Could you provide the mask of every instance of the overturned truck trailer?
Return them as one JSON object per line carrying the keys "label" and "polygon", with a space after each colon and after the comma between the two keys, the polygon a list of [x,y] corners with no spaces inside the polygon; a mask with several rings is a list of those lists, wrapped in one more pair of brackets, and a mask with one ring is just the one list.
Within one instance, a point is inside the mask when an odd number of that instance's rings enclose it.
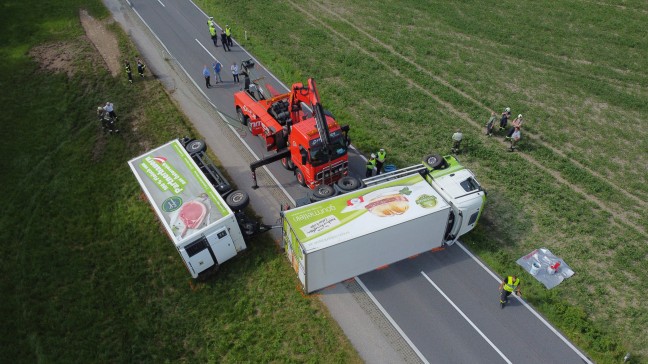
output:
{"label": "overturned truck trailer", "polygon": [[485,193],[476,181],[472,172],[465,169],[452,157],[446,157],[445,162],[438,165],[442,168],[433,169],[424,164],[397,171],[366,181],[370,187],[283,212],[283,237],[287,255],[305,290],[309,293],[377,268],[444,245],[454,243],[458,237],[473,229],[481,212],[485,199]]}

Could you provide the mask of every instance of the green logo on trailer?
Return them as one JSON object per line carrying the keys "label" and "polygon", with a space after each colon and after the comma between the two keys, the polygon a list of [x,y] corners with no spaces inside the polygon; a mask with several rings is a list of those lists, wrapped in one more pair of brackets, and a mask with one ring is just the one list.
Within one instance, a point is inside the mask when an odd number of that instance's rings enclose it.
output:
{"label": "green logo on trailer", "polygon": [[172,196],[168,198],[162,203],[162,210],[165,212],[172,212],[178,209],[182,206],[183,202],[182,198],[178,196]]}

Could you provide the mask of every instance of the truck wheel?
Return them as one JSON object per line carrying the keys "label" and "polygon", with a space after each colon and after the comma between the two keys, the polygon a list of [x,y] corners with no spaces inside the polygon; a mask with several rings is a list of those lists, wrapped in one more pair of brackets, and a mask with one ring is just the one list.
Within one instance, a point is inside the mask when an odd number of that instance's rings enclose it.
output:
{"label": "truck wheel", "polygon": [[360,180],[354,177],[350,176],[344,176],[346,177],[342,177],[337,183],[337,185],[341,191],[347,192],[355,190],[359,188],[361,184]]}
{"label": "truck wheel", "polygon": [[204,141],[196,139],[197,140],[193,140],[186,144],[185,148],[187,152],[191,155],[204,152],[206,151],[206,144]]}
{"label": "truck wheel", "polygon": [[281,163],[284,168],[291,171],[295,169],[295,166],[291,159],[286,158],[282,158]]}
{"label": "truck wheel", "polygon": [[239,121],[242,125],[244,125],[248,126],[249,129],[250,127],[249,122],[249,118],[243,114],[242,110],[239,108],[237,108],[237,114]]}
{"label": "truck wheel", "polygon": [[312,192],[311,198],[312,202],[320,201],[334,196],[336,193],[335,189],[331,186],[327,185],[318,185]]}
{"label": "truck wheel", "polygon": [[300,169],[296,169],[295,173],[296,179],[299,184],[303,186],[306,186],[306,183],[305,178],[302,171]]}
{"label": "truck wheel", "polygon": [[428,155],[424,160],[426,164],[427,163],[430,168],[435,169],[439,168],[444,162],[444,160],[442,156],[438,154]]}
{"label": "truck wheel", "polygon": [[232,210],[237,211],[242,210],[249,205],[250,200],[249,196],[246,192],[239,190],[235,190],[227,196],[225,200],[227,204]]}

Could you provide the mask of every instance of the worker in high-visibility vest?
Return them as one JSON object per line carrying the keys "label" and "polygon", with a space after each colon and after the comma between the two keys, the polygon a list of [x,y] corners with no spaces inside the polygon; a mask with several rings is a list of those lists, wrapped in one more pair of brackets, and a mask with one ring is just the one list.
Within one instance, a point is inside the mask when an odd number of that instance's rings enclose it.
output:
{"label": "worker in high-visibility vest", "polygon": [[372,153],[369,160],[367,161],[366,168],[367,168],[365,177],[368,178],[372,176],[373,175],[373,171],[376,167],[376,155],[373,153]]}
{"label": "worker in high-visibility vest", "polygon": [[382,147],[377,153],[376,168],[377,170],[376,175],[378,175],[380,174],[384,164],[386,157],[386,153],[384,149]]}
{"label": "worker in high-visibility vest", "polygon": [[508,301],[508,296],[515,291],[518,296],[521,296],[520,286],[520,280],[515,274],[504,279],[499,286],[500,294],[500,304],[502,309]]}
{"label": "worker in high-visibility vest", "polygon": [[216,29],[213,24],[214,23],[210,23],[209,28],[210,36],[213,42],[214,46],[218,47],[217,46],[218,34],[217,35]]}
{"label": "worker in high-visibility vest", "polygon": [[227,39],[228,46],[231,47],[233,46],[233,42],[231,36],[231,27],[228,25],[226,25],[225,28],[225,32]]}

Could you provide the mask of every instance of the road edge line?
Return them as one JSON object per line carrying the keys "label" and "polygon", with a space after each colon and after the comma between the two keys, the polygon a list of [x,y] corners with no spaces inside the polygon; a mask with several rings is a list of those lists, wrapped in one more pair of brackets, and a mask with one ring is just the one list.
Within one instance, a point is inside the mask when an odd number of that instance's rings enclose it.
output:
{"label": "road edge line", "polygon": [[[569,347],[581,357],[585,362],[589,364],[593,364],[593,362],[574,345],[561,333],[555,328],[543,317],[532,307],[526,302],[518,296],[513,296],[520,302],[537,318]],[[501,279],[473,254],[457,240],[457,245],[495,279],[499,284],[501,281]]]}
{"label": "road edge line", "polygon": [[417,355],[422,362],[426,364],[429,364],[429,362],[418,349],[391,316],[387,312],[384,308],[375,297],[368,289],[360,279],[357,275],[355,278],[356,281],[370,298],[373,302],[387,319],[402,337]]}

